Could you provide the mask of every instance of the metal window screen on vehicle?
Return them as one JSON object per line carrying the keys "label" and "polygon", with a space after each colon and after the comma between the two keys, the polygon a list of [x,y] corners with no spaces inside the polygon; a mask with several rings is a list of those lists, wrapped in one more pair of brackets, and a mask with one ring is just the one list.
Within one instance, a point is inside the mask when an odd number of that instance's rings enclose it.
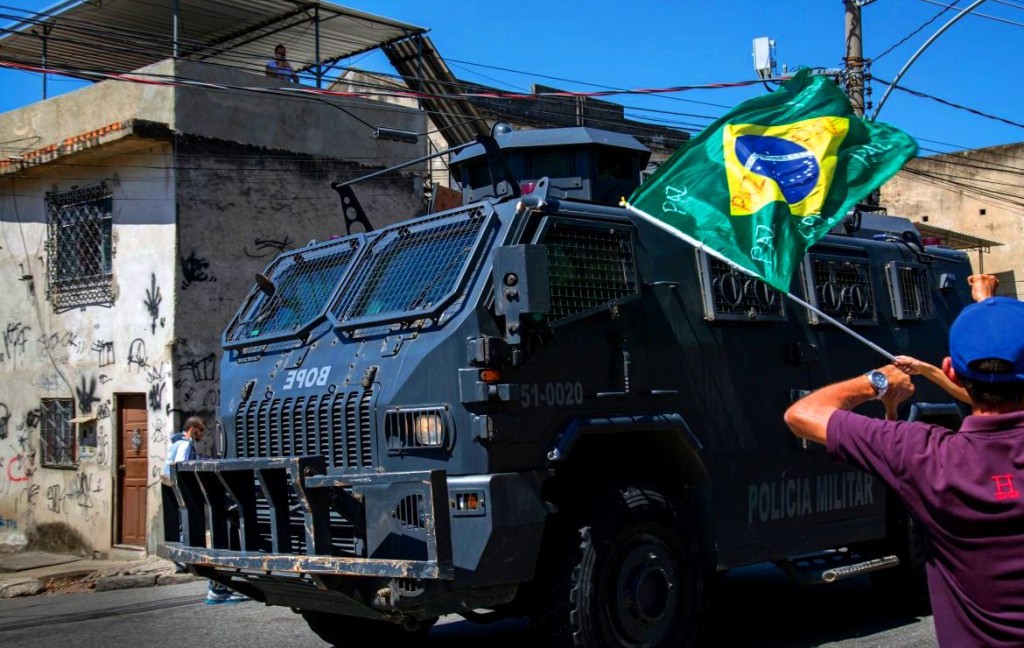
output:
{"label": "metal window screen on vehicle", "polygon": [[339,302],[335,315],[342,321],[424,310],[428,310],[455,290],[457,281],[464,271],[485,220],[481,208],[474,208],[457,213],[385,231],[370,245],[358,274]]}
{"label": "metal window screen on vehicle", "polygon": [[250,295],[248,305],[230,326],[227,339],[233,341],[277,334],[289,333],[305,326],[324,311],[330,298],[349,267],[359,247],[357,240],[346,240],[325,247],[296,252],[280,258],[271,265],[266,274],[275,286],[272,298],[256,287]]}
{"label": "metal window screen on vehicle", "polygon": [[550,319],[558,320],[632,294],[638,290],[631,237],[628,230],[568,226],[562,223],[555,223],[542,240],[547,249],[551,298]]}
{"label": "metal window screen on vehicle", "polygon": [[785,320],[785,313],[782,295],[768,284],[747,274],[737,271],[728,264],[697,249],[699,271],[701,276],[705,311],[705,317],[710,320],[777,321]]}
{"label": "metal window screen on vehicle", "polygon": [[886,266],[893,312],[896,319],[901,320],[918,320],[930,317],[934,314],[934,307],[928,282],[928,272],[925,267],[908,263],[892,262]]}
{"label": "metal window screen on vehicle", "polygon": [[[817,255],[808,255],[803,268],[806,294],[810,302],[825,313],[848,324],[873,324],[877,322],[876,308],[871,284],[868,260],[843,258]],[[818,318],[811,312],[810,319],[811,323],[818,323]]]}

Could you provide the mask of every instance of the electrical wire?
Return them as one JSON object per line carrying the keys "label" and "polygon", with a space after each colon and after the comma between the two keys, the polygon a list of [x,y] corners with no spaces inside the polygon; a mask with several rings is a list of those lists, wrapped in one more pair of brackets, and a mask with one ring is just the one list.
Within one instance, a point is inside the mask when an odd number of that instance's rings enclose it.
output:
{"label": "electrical wire", "polygon": [[905,168],[899,173],[916,177],[922,182],[939,188],[955,190],[967,196],[971,196],[1002,205],[1007,209],[1015,213],[1024,215],[1024,201],[1008,199],[1005,192],[989,191],[940,174]]}
{"label": "electrical wire", "polygon": [[[568,98],[590,96],[602,96],[614,94],[649,94],[653,92],[666,92],[680,91],[684,89],[712,88],[735,87],[760,82],[760,80],[737,84],[714,84],[703,86],[681,86],[674,88],[654,90],[650,89],[626,90],[586,83],[558,77],[553,77],[546,75],[535,74],[534,76],[552,79],[557,81],[577,83],[584,85],[590,85],[594,87],[606,88],[608,91],[600,92],[578,92],[562,91],[551,93],[516,93],[486,92],[468,93],[464,92],[443,94],[436,94],[420,92],[394,90],[394,88],[389,88],[387,92],[374,92],[370,91],[359,93],[333,93],[329,91],[304,90],[303,94],[295,97],[287,97],[290,98],[308,98],[305,94],[320,93],[327,95],[332,95],[356,97],[381,96],[402,96],[421,99],[430,98],[439,98],[464,97],[469,99],[476,98],[519,99],[528,100],[533,100],[539,97],[551,96]],[[134,33],[136,34],[122,35],[121,44],[150,44],[154,42],[161,42],[161,39],[149,35]],[[923,96],[927,98],[931,98],[956,108],[967,110],[979,115],[1001,120],[1016,125],[1016,123],[983,113],[970,108],[935,98],[923,93],[919,93],[897,86],[899,89]],[[623,106],[624,109],[629,109],[648,112],[657,112],[663,114],[673,114],[701,119],[715,119],[715,117],[703,115],[698,115],[683,113],[675,113],[672,111],[656,111],[652,109],[637,107]],[[465,65],[500,70],[520,74],[532,74],[526,72],[465,61],[449,60],[456,61]],[[666,123],[685,124],[683,128],[685,130],[691,128],[698,130],[704,127],[702,125],[683,122],[659,119],[652,117],[645,117],[652,121],[661,121]],[[431,81],[435,83],[442,83],[448,87],[462,88],[470,85],[459,82],[445,82],[440,80],[432,79]],[[230,90],[269,91],[265,88],[249,88],[225,85],[221,89]],[[708,102],[693,101],[699,103],[727,108],[729,107],[722,104],[715,104]],[[939,5],[944,7],[943,13],[956,5],[956,1],[951,5]],[[196,46],[206,47],[208,45],[195,40]],[[449,114],[439,111],[431,111],[434,115]],[[555,114],[550,111],[536,111],[541,114]],[[94,78],[78,76],[73,78],[85,78],[88,80],[95,80]],[[48,70],[44,70],[40,69],[39,73],[52,73]],[[325,102],[329,104],[336,107],[334,102]],[[163,37],[162,42],[165,43],[169,40]],[[891,48],[882,54],[884,55],[893,49]],[[591,120],[597,122],[604,121],[597,119]],[[427,132],[436,132],[443,129],[436,130]],[[363,125],[369,125],[365,120]],[[182,79],[175,79],[180,83]],[[233,51],[241,51],[240,48]],[[634,122],[633,126],[639,125]],[[687,102],[692,100],[684,99]],[[923,29],[923,26],[917,30]],[[467,123],[473,120],[467,120]],[[247,63],[249,59],[245,59]],[[185,85],[189,85],[186,81]],[[203,82],[195,82],[202,84]]]}
{"label": "electrical wire", "polygon": [[945,7],[910,33],[894,44],[877,56],[872,58],[872,63],[875,63],[919,33],[925,28],[931,24],[948,11],[957,5],[960,0],[955,0],[953,3]]}
{"label": "electrical wire", "polygon": [[[720,116],[679,112],[635,106],[628,104],[616,103],[615,106],[621,107],[625,110],[631,110],[684,117],[689,117],[711,121],[716,120]],[[431,80],[435,84],[454,88],[459,93],[451,93],[447,95],[432,94],[431,98],[442,98],[459,94],[467,88],[484,87],[462,81],[448,82],[441,80]],[[365,70],[346,68],[348,70],[366,75],[379,77],[384,79],[383,83],[387,83],[389,79],[404,80],[403,76],[377,72],[370,72]],[[676,122],[693,128],[693,125],[683,122]],[[366,83],[366,87],[371,88],[380,87]],[[424,80],[417,77],[407,77],[411,80]],[[701,129],[705,125],[697,125],[697,130]],[[538,95],[529,94],[531,98]],[[394,84],[388,87],[396,87]],[[646,117],[644,119],[654,119]]]}
{"label": "electrical wire", "polygon": [[[974,11],[970,15],[975,17],[988,19],[993,21],[1020,27],[1024,27],[1024,23],[1019,22],[1003,18],[989,14],[982,13]],[[922,0],[921,1],[938,6],[949,7],[946,3],[935,0]]]}
{"label": "electrical wire", "polygon": [[[1020,128],[1024,128],[1024,123],[1018,122],[1002,117],[994,115],[966,106],[959,104],[922,92],[910,89],[896,84],[893,88],[918,97],[929,99],[950,107],[968,112],[977,116],[1000,122]],[[891,85],[890,83],[877,77],[873,77],[877,80],[887,85]]]}
{"label": "electrical wire", "polygon": [[[602,92],[575,93],[566,91],[532,94],[489,92],[478,92],[455,95],[439,95],[409,90],[396,90],[342,91],[318,89],[306,87],[270,88],[259,86],[243,86],[194,80],[168,75],[140,72],[126,73],[115,73],[84,69],[71,69],[51,67],[43,68],[38,65],[0,59],[0,66],[20,70],[27,70],[74,77],[89,80],[114,80],[154,85],[185,87],[197,87],[220,90],[245,91],[287,97],[347,98],[390,97],[432,98],[447,97],[510,99],[522,99],[535,100],[540,97],[570,97],[603,95],[608,93]],[[635,94],[642,94],[654,92],[671,92],[692,89],[735,87],[750,85],[757,81],[737,82],[678,87],[670,89],[639,89],[623,92]],[[616,120],[594,118],[595,122],[622,123]],[[558,114],[549,110],[539,110],[543,113]],[[413,109],[399,108],[407,113]],[[660,135],[667,134],[659,130]]]}
{"label": "electrical wire", "polygon": [[[167,37],[143,32],[136,32],[122,29],[120,35],[120,42],[125,43],[141,45],[142,49],[134,48],[130,50],[140,54],[146,53],[151,55],[147,48],[155,44],[166,46],[171,42]],[[95,31],[95,25],[87,22],[64,17],[61,24],[66,28],[68,24],[78,27],[81,32],[93,35]],[[48,22],[39,16],[42,14],[34,14],[30,17],[20,16],[15,17],[8,14],[7,17],[19,19],[23,22],[33,22],[37,24]],[[194,43],[197,49],[208,47],[204,42],[196,41],[180,40],[183,47],[187,48]],[[72,43],[85,44],[84,41],[66,38],[67,42]],[[641,107],[626,106],[625,108],[630,108],[637,111],[649,110]],[[684,124],[688,128],[702,129],[701,125]],[[110,39],[108,34],[104,33],[105,38],[104,43],[119,39]],[[19,11],[25,11],[4,5],[0,6]],[[710,102],[696,102],[700,103],[706,103],[710,105],[723,106],[722,104],[710,104]],[[242,68],[248,70],[251,66],[247,65]],[[692,115],[695,117],[706,118],[705,116]],[[368,51],[363,56],[369,55]],[[234,52],[241,48],[235,48]],[[14,30],[22,33],[22,31]]]}
{"label": "electrical wire", "polygon": [[[960,151],[966,151],[977,150],[964,145],[949,143],[920,137],[916,137],[917,140],[954,148]],[[989,154],[996,156],[1019,160],[1024,159],[1020,156],[1001,152],[992,151],[990,146],[988,149]],[[952,154],[957,151],[947,151],[941,153]]]}
{"label": "electrical wire", "polygon": [[[503,67],[490,65],[449,58],[445,58],[445,61],[458,63],[471,66],[530,76],[536,78],[542,78],[561,82],[578,84],[579,85],[600,88],[607,90],[617,90],[615,87],[588,82],[524,71]],[[731,109],[733,106],[700,101],[691,99],[675,97],[667,97],[665,98],[727,109]]]}

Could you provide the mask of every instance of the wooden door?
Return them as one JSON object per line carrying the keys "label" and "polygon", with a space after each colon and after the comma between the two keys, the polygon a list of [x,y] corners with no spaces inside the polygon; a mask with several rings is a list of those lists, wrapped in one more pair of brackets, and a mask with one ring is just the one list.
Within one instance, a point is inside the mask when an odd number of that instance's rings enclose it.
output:
{"label": "wooden door", "polygon": [[117,451],[120,510],[117,544],[146,546],[147,520],[146,508],[148,469],[148,436],[146,399],[144,394],[118,395],[119,442]]}

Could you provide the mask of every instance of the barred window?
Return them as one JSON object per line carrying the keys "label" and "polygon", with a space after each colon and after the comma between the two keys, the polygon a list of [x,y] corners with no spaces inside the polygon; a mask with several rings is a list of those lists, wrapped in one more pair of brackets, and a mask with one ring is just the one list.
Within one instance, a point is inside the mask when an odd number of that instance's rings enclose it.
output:
{"label": "barred window", "polygon": [[74,417],[74,405],[72,399],[45,399],[41,402],[42,465],[46,467],[74,467],[76,463],[75,450],[75,427],[72,421]]}
{"label": "barred window", "polygon": [[57,312],[80,306],[98,304],[110,304],[112,299],[112,196],[105,184],[62,192],[47,192],[46,199],[48,225],[47,248],[48,255],[47,266],[48,278],[47,295]]}

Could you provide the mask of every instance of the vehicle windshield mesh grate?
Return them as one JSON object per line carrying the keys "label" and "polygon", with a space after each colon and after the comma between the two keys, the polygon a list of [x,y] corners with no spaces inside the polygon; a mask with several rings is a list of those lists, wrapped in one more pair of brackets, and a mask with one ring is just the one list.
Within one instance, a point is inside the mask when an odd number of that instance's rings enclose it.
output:
{"label": "vehicle windshield mesh grate", "polygon": [[428,310],[451,294],[464,270],[485,221],[480,206],[458,213],[384,231],[371,243],[357,276],[333,311],[340,321]]}
{"label": "vehicle windshield mesh grate", "polygon": [[328,302],[351,263],[359,246],[358,240],[351,239],[310,250],[303,250],[281,257],[272,264],[265,274],[274,287],[272,297],[258,287],[252,290],[246,304],[229,326],[227,336],[228,341],[237,341],[270,335],[291,333],[310,323],[325,310]]}

